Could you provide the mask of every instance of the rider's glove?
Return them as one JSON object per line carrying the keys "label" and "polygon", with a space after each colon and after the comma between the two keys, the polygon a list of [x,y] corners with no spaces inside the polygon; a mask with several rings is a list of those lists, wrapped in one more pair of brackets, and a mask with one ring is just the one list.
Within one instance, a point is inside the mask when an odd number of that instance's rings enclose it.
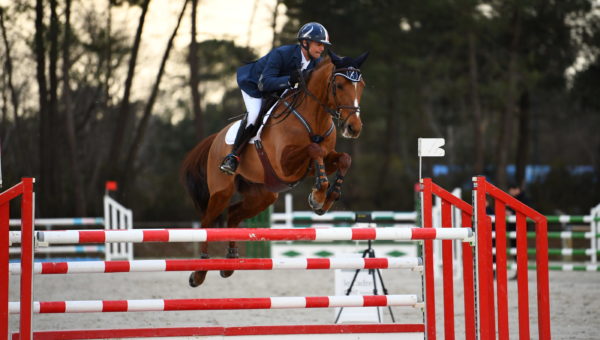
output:
{"label": "rider's glove", "polygon": [[306,80],[311,72],[307,69],[301,71],[296,69],[291,72],[289,79],[289,83],[290,87],[293,87],[302,79]]}

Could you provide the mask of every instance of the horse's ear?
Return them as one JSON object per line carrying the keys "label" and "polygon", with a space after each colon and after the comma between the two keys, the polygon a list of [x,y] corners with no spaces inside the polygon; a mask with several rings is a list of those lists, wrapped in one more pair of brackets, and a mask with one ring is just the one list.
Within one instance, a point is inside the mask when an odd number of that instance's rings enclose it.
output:
{"label": "horse's ear", "polygon": [[329,55],[331,60],[334,65],[337,65],[343,60],[338,56],[330,49],[328,51],[328,55]]}
{"label": "horse's ear", "polygon": [[361,67],[361,66],[367,58],[369,54],[369,52],[367,51],[355,59],[355,63],[358,69],[359,68]]}

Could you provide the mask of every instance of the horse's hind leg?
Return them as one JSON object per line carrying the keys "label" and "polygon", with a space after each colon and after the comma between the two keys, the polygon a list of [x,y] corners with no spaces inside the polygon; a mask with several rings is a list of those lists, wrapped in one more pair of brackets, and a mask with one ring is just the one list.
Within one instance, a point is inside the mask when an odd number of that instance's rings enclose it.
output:
{"label": "horse's hind leg", "polygon": [[[228,226],[237,226],[244,220],[255,216],[267,208],[276,201],[278,194],[266,190],[265,186],[261,184],[251,184],[244,182],[240,182],[238,190],[243,197],[241,201],[230,206],[228,216]],[[238,249],[235,242],[230,242],[228,252],[226,256],[228,258],[238,258],[239,256]],[[220,271],[221,276],[225,278],[231,276],[234,270]]]}
{"label": "horse's hind leg", "polygon": [[[225,210],[234,192],[233,180],[230,186],[225,190],[212,194],[208,202],[207,208],[206,212],[201,221],[202,227],[214,227],[214,223],[222,212]],[[207,271],[195,271],[190,274],[189,283],[191,287],[196,287],[202,284],[206,277]],[[202,242],[201,247],[201,258],[205,259],[209,258],[208,253],[208,242]]]}

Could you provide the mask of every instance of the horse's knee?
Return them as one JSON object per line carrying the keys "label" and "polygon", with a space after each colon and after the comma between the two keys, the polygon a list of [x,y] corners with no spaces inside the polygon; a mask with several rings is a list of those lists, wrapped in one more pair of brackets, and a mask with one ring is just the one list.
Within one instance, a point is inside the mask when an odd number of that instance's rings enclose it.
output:
{"label": "horse's knee", "polygon": [[309,156],[313,159],[317,159],[322,158],[326,155],[324,150],[323,149],[320,145],[315,143],[312,143],[308,145],[307,150]]}

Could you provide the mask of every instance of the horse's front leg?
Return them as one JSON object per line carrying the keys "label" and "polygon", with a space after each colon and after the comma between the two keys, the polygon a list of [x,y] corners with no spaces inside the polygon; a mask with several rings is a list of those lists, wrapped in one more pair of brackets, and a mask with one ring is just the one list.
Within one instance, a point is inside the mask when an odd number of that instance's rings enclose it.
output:
{"label": "horse's front leg", "polygon": [[333,184],[329,186],[326,197],[326,201],[321,209],[327,212],[332,206],[341,196],[341,188],[346,174],[351,164],[351,158],[349,154],[345,153],[340,153],[333,151],[327,155],[325,159],[325,163],[327,174],[330,174],[337,170],[336,174],[336,178]]}
{"label": "horse's front leg", "polygon": [[308,199],[309,204],[315,213],[320,215],[324,214],[326,210],[322,210],[325,203],[327,198],[327,191],[329,187],[329,181],[328,181],[325,169],[324,158],[326,154],[322,147],[316,143],[312,143],[308,148],[308,153],[312,161],[315,172],[315,183],[309,196]]}

